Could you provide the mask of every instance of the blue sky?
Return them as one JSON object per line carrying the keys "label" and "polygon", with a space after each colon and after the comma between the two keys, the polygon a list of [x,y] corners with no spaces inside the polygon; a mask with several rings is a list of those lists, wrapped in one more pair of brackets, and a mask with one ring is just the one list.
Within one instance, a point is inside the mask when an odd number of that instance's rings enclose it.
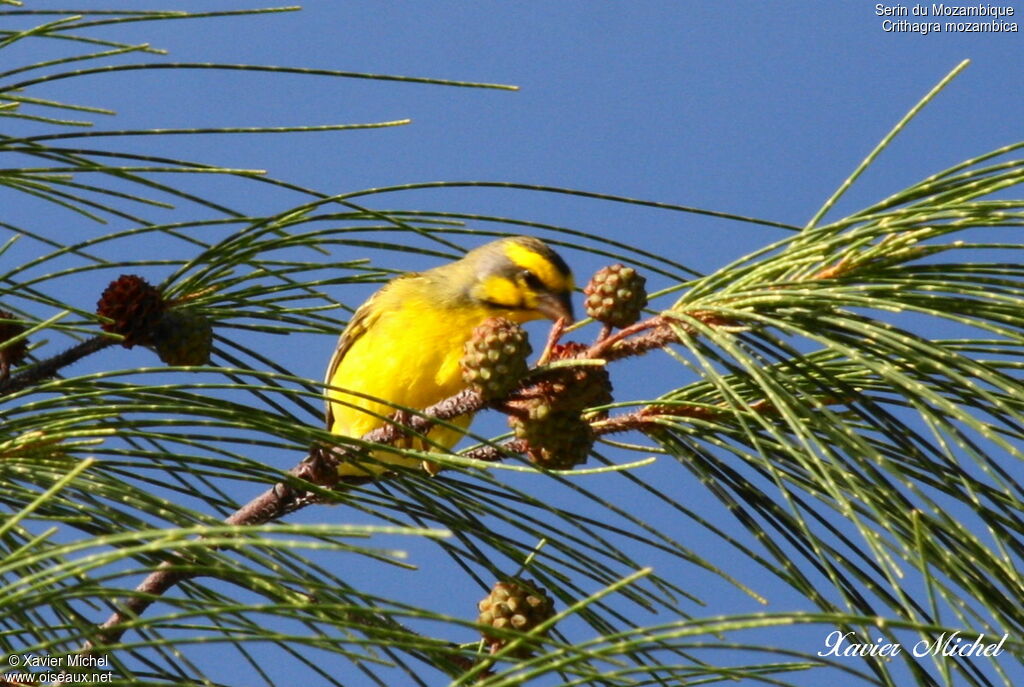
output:
{"label": "blue sky", "polygon": [[[625,3],[441,2],[310,2],[302,12],[235,19],[147,23],[107,30],[107,36],[149,42],[181,61],[275,64],[517,85],[517,92],[301,76],[183,71],[98,75],[44,86],[37,93],[118,110],[118,118],[99,122],[101,128],[331,124],[413,119],[410,125],[391,129],[270,136],[141,138],[117,141],[121,148],[229,166],[266,169],[272,176],[328,193],[430,181],[504,181],[563,187],[702,208],[801,225],[806,222],[879,140],[919,98],[965,58],[972,63],[896,140],[836,207],[836,214],[855,210],[953,164],[1021,139],[1024,107],[1024,65],[1021,33],[886,33],[873,3],[805,0],[649,1]],[[671,252],[672,257],[696,271],[708,273],[783,233],[706,217],[541,193],[487,189],[444,189],[375,197],[369,205],[501,215],[569,227]],[[255,212],[278,212],[304,199],[278,190],[255,193],[251,185],[205,177],[181,183]],[[335,341],[311,336],[296,359],[285,344],[266,344],[275,355],[289,356],[295,373],[319,380]],[[0,198],[11,222],[72,222],[68,216],[20,198]],[[621,394],[643,395],[658,368],[639,366],[635,376],[615,380]],[[565,251],[581,280],[603,263],[592,256]],[[249,7],[237,2],[178,2],[177,9],[201,10]],[[395,268],[420,269],[434,263],[421,256],[390,260]],[[51,54],[28,43],[7,57],[35,60]],[[769,584],[760,590],[781,611],[792,598]],[[715,542],[694,529],[692,547],[713,558]],[[427,546],[412,549],[417,564],[429,570],[437,552]],[[760,610],[741,598],[723,599],[722,611]],[[694,509],[721,507],[691,484]],[[407,579],[380,580],[382,594],[399,594]],[[357,304],[372,288],[337,294],[344,301]],[[16,126],[24,134],[50,132],[51,127],[29,123]],[[307,517],[344,518],[344,512],[332,508]],[[501,422],[492,418],[481,425],[501,432]]]}

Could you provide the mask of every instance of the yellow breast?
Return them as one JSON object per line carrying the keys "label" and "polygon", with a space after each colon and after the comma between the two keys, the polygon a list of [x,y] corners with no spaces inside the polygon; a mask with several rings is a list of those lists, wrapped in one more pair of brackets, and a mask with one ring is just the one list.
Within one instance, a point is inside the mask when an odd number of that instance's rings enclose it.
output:
{"label": "yellow breast", "polygon": [[[358,437],[383,425],[383,420],[396,410],[391,404],[421,410],[464,389],[459,364],[465,343],[476,326],[491,314],[484,308],[463,304],[456,308],[425,300],[418,277],[394,282],[381,291],[365,306],[369,311],[360,314],[362,331],[353,333],[352,341],[342,343],[346,348],[337,362],[328,383],[332,386],[359,394],[329,389],[333,433]],[[427,436],[442,447],[451,448],[463,433],[437,426]],[[381,466],[350,464],[343,466],[341,473],[351,475],[381,472]],[[383,462],[413,465],[417,462],[392,453],[376,452],[374,458]],[[467,427],[471,418],[466,415],[451,422],[461,427]],[[420,442],[407,442],[405,446],[429,450],[430,446]]]}

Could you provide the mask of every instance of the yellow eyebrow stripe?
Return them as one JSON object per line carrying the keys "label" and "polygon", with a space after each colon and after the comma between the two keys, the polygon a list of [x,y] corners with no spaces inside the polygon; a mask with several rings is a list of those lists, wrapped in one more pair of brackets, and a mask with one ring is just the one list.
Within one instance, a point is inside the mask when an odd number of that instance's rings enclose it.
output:
{"label": "yellow eyebrow stripe", "polygon": [[573,280],[571,275],[563,274],[547,257],[524,245],[510,241],[505,248],[507,257],[518,266],[534,273],[550,291],[558,293],[568,291],[573,288]]}

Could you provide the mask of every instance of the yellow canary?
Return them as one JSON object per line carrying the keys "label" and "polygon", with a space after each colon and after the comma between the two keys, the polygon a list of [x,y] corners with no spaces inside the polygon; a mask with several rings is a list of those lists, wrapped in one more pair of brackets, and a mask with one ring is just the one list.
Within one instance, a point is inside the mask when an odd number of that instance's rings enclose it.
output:
{"label": "yellow canary", "polygon": [[[468,252],[462,259],[419,273],[400,276],[384,286],[356,311],[339,340],[326,374],[327,394],[327,427],[333,433],[357,438],[383,425],[386,418],[395,412],[394,405],[421,410],[464,389],[460,366],[464,347],[474,328],[489,317],[500,316],[520,323],[541,318],[572,320],[573,277],[565,261],[544,243],[532,237],[519,236],[497,240]],[[338,468],[342,475],[374,475],[386,468],[378,463],[351,461]],[[428,435],[431,442],[447,449],[454,445],[463,433],[438,425]],[[413,466],[416,462],[391,452],[374,452],[375,461]],[[437,449],[425,441],[407,440],[401,446],[424,450]],[[450,422],[465,429],[472,417],[464,415]]]}

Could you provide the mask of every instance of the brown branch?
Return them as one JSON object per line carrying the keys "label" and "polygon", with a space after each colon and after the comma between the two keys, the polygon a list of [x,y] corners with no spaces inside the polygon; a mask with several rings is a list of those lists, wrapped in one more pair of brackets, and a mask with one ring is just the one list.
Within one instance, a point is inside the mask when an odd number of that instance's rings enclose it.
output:
{"label": "brown branch", "polygon": [[[138,617],[153,601],[179,582],[189,578],[191,574],[173,570],[173,563],[165,561],[138,586],[135,591],[137,595],[123,602],[122,608],[100,626],[101,633],[97,641],[86,641],[81,653],[90,654],[101,644],[117,641],[123,633],[125,628],[119,630],[116,626],[121,624],[130,617]],[[452,653],[444,658],[462,670],[467,671],[475,667],[475,663],[472,659]],[[360,622],[349,616],[353,621],[360,624],[373,625],[377,624]],[[453,643],[450,648],[458,648]],[[414,631],[409,633],[418,636]]]}
{"label": "brown branch", "polygon": [[608,358],[616,345],[634,335],[664,325],[665,319],[659,315],[634,324],[621,330],[613,335],[608,336],[603,329],[594,345],[581,357],[588,358]]}
{"label": "brown branch", "polygon": [[[643,412],[647,409],[642,409],[637,411],[626,413],[607,419],[594,422],[592,427],[595,437],[635,430],[644,431],[657,423],[658,416]],[[511,439],[501,444],[483,446],[461,453],[462,457],[491,462],[495,462],[516,454],[525,454],[528,448],[525,441],[518,439]]]}
{"label": "brown branch", "polygon": [[[614,360],[641,355],[649,351],[680,342],[678,330],[682,330],[686,335],[695,335],[699,331],[691,324],[684,323],[663,315],[657,315],[648,319],[634,324],[606,337],[604,330],[594,344],[580,357],[595,359]],[[686,313],[689,317],[709,327],[728,327],[738,325],[736,321],[712,312],[701,311]]]}
{"label": "brown branch", "polygon": [[[663,418],[684,418],[710,421],[724,418],[735,413],[731,406],[709,406],[694,404],[655,404],[638,410],[593,422],[592,427],[595,437],[631,431],[649,432],[657,428]],[[524,454],[527,450],[526,442],[518,439],[512,439],[501,444],[483,446],[461,453],[462,457],[491,462],[499,461],[514,454]],[[779,414],[776,407],[769,401],[762,399],[749,403],[749,410],[763,416]],[[846,402],[843,399],[828,397],[820,400],[829,405]]]}
{"label": "brown branch", "polygon": [[[359,450],[353,447],[337,446],[313,446],[305,459],[288,472],[293,481],[279,482],[240,508],[225,520],[225,524],[242,526],[267,523],[319,500],[316,494],[302,487],[299,480],[332,489],[342,483],[346,486],[372,481],[373,477],[341,477],[336,469],[337,463]],[[178,583],[194,575],[173,570],[172,564],[165,562],[136,588],[137,595],[123,601],[121,606],[101,625],[98,635],[86,644],[85,650],[89,651],[97,646],[118,641],[126,629],[123,623],[141,614],[162,594]],[[410,432],[427,433],[436,421],[444,421],[482,409],[485,404],[480,394],[473,390],[467,389],[426,409],[420,414],[407,419],[404,425],[394,422],[372,431],[362,437],[362,441],[387,444],[395,442]]]}
{"label": "brown branch", "polygon": [[81,653],[91,654],[97,646],[118,641],[127,628],[119,626],[128,620],[139,615],[161,595],[182,580],[187,579],[189,575],[172,569],[173,563],[165,561],[135,588],[136,595],[122,601],[118,610],[99,626],[99,631],[94,639],[86,640]]}
{"label": "brown branch", "polygon": [[107,336],[99,335],[80,343],[58,354],[33,365],[4,381],[0,385],[0,396],[14,393],[55,375],[60,369],[113,344],[118,343],[118,339]]}

